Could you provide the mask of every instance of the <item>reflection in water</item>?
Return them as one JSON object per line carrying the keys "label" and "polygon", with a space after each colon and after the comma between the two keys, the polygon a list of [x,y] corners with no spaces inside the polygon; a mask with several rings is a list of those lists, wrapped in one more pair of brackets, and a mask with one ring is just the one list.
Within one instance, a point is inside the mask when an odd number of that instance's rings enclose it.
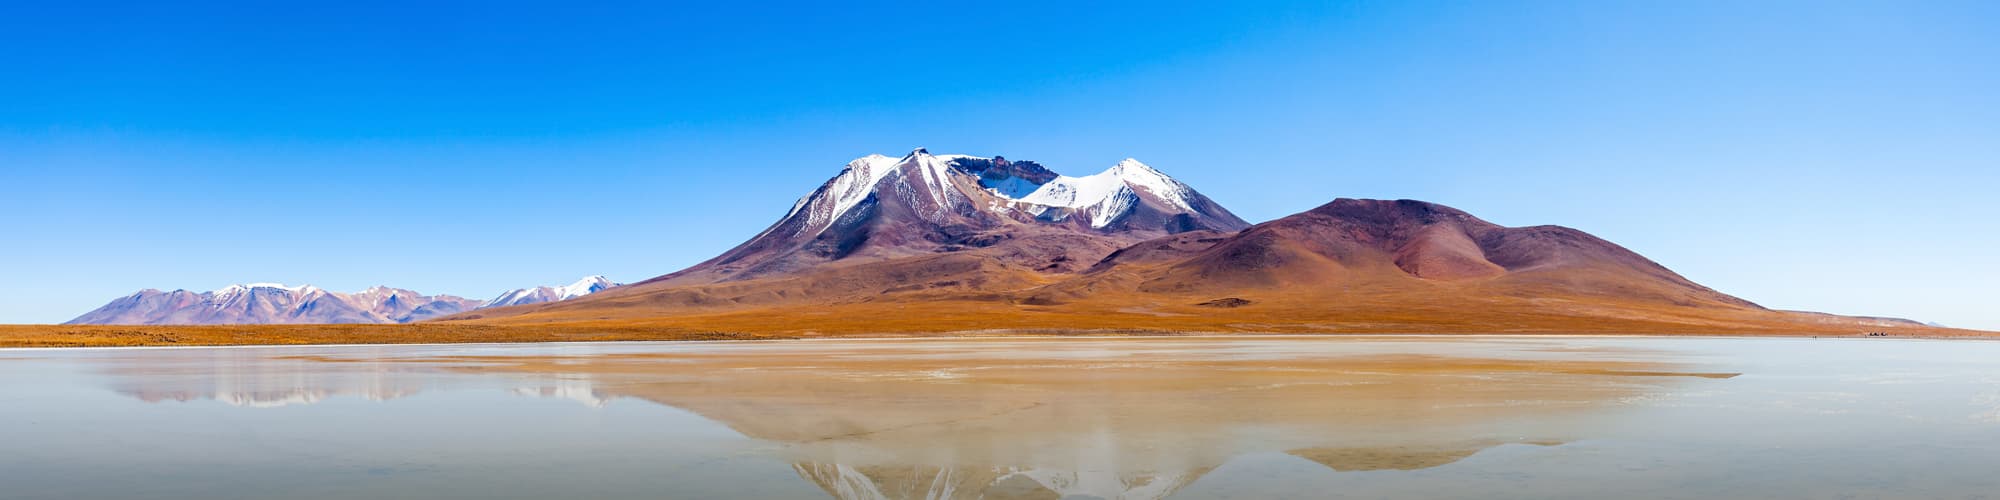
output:
{"label": "reflection in water", "polygon": [[[329,361],[321,358],[288,356],[260,357],[240,350],[204,349],[169,355],[169,364],[153,358],[143,363],[115,363],[104,372],[112,378],[110,389],[149,403],[212,400],[235,406],[254,408],[272,408],[320,403],[332,397],[350,396],[372,401],[386,401],[415,395],[422,391],[421,375],[437,371],[440,365],[402,361]],[[586,374],[566,374],[561,376],[531,377],[511,391],[518,395],[572,400],[594,408],[602,408],[614,397],[601,394]]]}
{"label": "reflection in water", "polygon": [[416,394],[439,376],[498,378],[516,395],[572,400],[596,409],[622,398],[648,401],[697,414],[768,446],[762,448],[826,494],[838,498],[1167,498],[1242,455],[1277,452],[1338,471],[1415,470],[1443,466],[1505,444],[1552,446],[1586,437],[1619,404],[1699,379],[1733,375],[1687,371],[1658,361],[1618,361],[1619,353],[1427,349],[1420,355],[1394,349],[1372,352],[1341,343],[1146,341],[791,342],[756,346],[713,344],[641,352],[567,355],[395,355],[368,351],[331,356],[265,356],[249,350],[198,350],[175,354],[172,361],[108,365],[113,390],[148,401],[211,399],[238,406],[264,407],[314,403],[343,394],[381,401]]}
{"label": "reflection in water", "polygon": [[355,396],[374,401],[384,401],[415,395],[423,389],[417,378],[399,376],[397,367],[381,363],[350,363],[330,364],[307,359],[264,358],[242,349],[202,349],[182,352],[152,354],[144,358],[109,364],[106,374],[111,377],[110,389],[148,402],[212,400],[235,406],[269,408],[318,403],[335,396]]}
{"label": "reflection in water", "polygon": [[1565,420],[1691,377],[1726,377],[1730,374],[1684,373],[1658,363],[1300,351],[1283,345],[1225,350],[1179,348],[1165,343],[1052,343],[1025,349],[1017,344],[971,342],[955,344],[808,345],[737,351],[576,356],[431,358],[460,372],[563,378],[586,386],[536,390],[551,397],[633,397],[687,410],[727,425],[746,436],[784,445],[781,453],[801,476],[837,498],[1166,498],[1238,454],[1279,451],[1340,471],[1419,469],[1443,465],[1505,443],[1558,444],[1588,429]]}
{"label": "reflection in water", "polygon": [[11,499],[148,498],[835,498],[1987,498],[2000,489],[1999,343],[1780,339],[1558,338],[1231,338],[1023,339],[6,351],[0,369],[0,497]]}
{"label": "reflection in water", "polygon": [[604,395],[594,387],[594,383],[590,378],[579,375],[570,375],[563,377],[559,377],[513,389],[514,394],[533,397],[565,399],[578,402],[593,408],[604,408],[615,396]]}
{"label": "reflection in water", "polygon": [[1114,499],[1165,498],[1200,477],[1205,470],[1181,474],[1162,475],[1150,473],[1123,475],[1107,470],[1055,470],[1007,467],[874,466],[816,463],[799,463],[794,465],[800,476],[818,485],[832,497],[846,499],[922,498],[927,499],[970,498],[1010,499],[1045,498],[1099,498]]}
{"label": "reflection in water", "polygon": [[1434,469],[1506,443],[1554,446],[1584,437],[1622,403],[1699,379],[1733,376],[1683,370],[1660,361],[1618,360],[1618,352],[1545,352],[1537,348],[1408,354],[1293,342],[1194,342],[1170,340],[1083,340],[1024,342],[962,340],[955,342],[804,342],[758,346],[719,344],[643,352],[541,356],[343,352],[337,356],[269,356],[254,350],[190,350],[137,362],[106,363],[111,389],[147,402],[209,400],[257,408],[319,402],[343,395],[383,401],[417,394],[447,375],[499,381],[514,395],[569,399],[594,409],[628,397],[686,410],[768,445],[764,450],[833,498],[1168,498],[1240,455],[1275,451],[1337,471]]}

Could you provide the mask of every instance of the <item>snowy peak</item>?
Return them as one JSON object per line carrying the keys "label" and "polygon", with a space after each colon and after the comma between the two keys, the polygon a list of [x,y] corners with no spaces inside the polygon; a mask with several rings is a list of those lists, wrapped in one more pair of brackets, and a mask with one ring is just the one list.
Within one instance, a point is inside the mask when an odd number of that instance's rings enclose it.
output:
{"label": "snowy peak", "polygon": [[1203,200],[1188,186],[1135,159],[1127,158],[1102,172],[1084,177],[1059,176],[1016,200],[1029,205],[1040,216],[1055,208],[1086,212],[1092,228],[1103,229],[1120,220],[1140,206],[1146,200],[1140,197],[1141,193],[1158,202],[1167,212],[1175,214],[1199,214],[1205,211],[1197,207]]}
{"label": "snowy peak", "polygon": [[376,286],[354,293],[330,292],[311,285],[292,286],[275,283],[252,283],[232,285],[208,292],[143,290],[117,299],[65,324],[190,325],[265,324],[409,323],[447,316],[481,308],[567,300],[596,293],[619,285],[602,276],[590,276],[564,286],[545,286],[510,291],[491,301],[481,301],[449,295],[428,295],[410,290],[385,286]]}
{"label": "snowy peak", "polygon": [[822,228],[863,203],[874,193],[875,187],[887,177],[896,172],[895,166],[902,162],[876,153],[850,161],[842,171],[818,190],[800,198],[786,218],[804,217],[802,231],[812,227]]}
{"label": "snowy peak", "polygon": [[226,296],[261,291],[269,293],[305,294],[320,290],[310,285],[290,286],[278,283],[250,283],[230,285],[209,293]]}
{"label": "snowy peak", "polygon": [[[1034,247],[1005,253],[1005,260],[1056,273],[1075,267],[1064,263],[1098,258],[1099,247],[1114,247],[1175,233],[1198,230],[1238,231],[1249,224],[1180,182],[1145,164],[1129,158],[1095,175],[1066,177],[1036,162],[956,154],[934,154],[922,147],[897,158],[874,154],[853,159],[835,176],[795,203],[784,217],[748,241],[711,260],[659,279],[726,281],[804,270],[820,263],[857,257],[885,258],[986,249],[998,245]],[[1052,262],[1027,262],[1047,258],[1079,244],[1093,249]]]}
{"label": "snowy peak", "polygon": [[596,293],[619,285],[602,276],[588,276],[566,286],[541,286],[507,291],[479,306],[479,309],[562,301],[572,299]]}
{"label": "snowy peak", "polygon": [[867,155],[849,162],[843,170],[819,189],[799,199],[787,216],[765,233],[770,234],[784,227],[781,237],[816,237],[859,210],[886,199],[899,202],[927,221],[940,223],[968,205],[968,199],[953,181],[955,173],[951,165],[955,161],[978,158],[962,155],[935,156],[923,148],[917,148],[901,158],[893,158],[878,154]]}
{"label": "snowy peak", "polygon": [[[1000,203],[986,205],[984,211],[1001,216],[1017,208],[1046,222],[1064,222],[1086,211],[1091,228],[1104,230],[1150,200],[1169,216],[1183,214],[1220,219],[1208,229],[1236,230],[1248,225],[1201,196],[1185,184],[1136,159],[1128,158],[1097,174],[1080,177],[1062,176],[1032,161],[1012,162],[1001,156],[990,158],[967,155],[933,155],[925,148],[917,148],[898,159],[872,153],[848,163],[841,173],[811,194],[801,198],[773,230],[799,217],[791,236],[813,237],[871,201],[894,197],[925,220],[942,224],[952,213],[964,211],[985,194]],[[969,193],[961,186],[976,186],[981,193]]]}
{"label": "snowy peak", "polygon": [[[953,170],[945,159],[931,155],[925,148],[916,148],[897,165],[898,172],[905,172],[901,183],[894,185],[895,193],[917,211],[919,216],[934,223],[942,223],[948,212],[960,206],[967,198],[952,182]],[[969,157],[952,154],[952,159]]]}
{"label": "snowy peak", "polygon": [[247,283],[227,286],[214,291],[197,293],[184,290],[165,292],[149,289],[121,298],[72,320],[68,324],[295,324],[396,323],[416,321],[465,311],[477,306],[480,302],[448,295],[429,296],[407,290],[379,286],[355,293],[330,292],[311,285],[292,286],[274,283]]}
{"label": "snowy peak", "polygon": [[1187,185],[1133,158],[1126,158],[1107,171],[1116,176],[1129,187],[1143,191],[1184,210],[1195,211],[1192,198],[1196,194]]}
{"label": "snowy peak", "polygon": [[559,300],[566,300],[587,295],[613,287],[618,285],[601,275],[595,275],[583,278],[571,284],[560,288]]}

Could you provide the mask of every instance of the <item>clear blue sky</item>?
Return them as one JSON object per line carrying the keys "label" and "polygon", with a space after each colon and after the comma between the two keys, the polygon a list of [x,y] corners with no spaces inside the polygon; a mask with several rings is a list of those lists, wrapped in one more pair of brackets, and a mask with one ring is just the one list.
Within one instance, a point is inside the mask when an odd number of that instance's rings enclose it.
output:
{"label": "clear blue sky", "polygon": [[646,5],[552,9],[553,4],[360,2],[273,4],[17,2],[0,10],[0,324],[62,321],[140,288],[207,290],[238,282],[273,281],[351,291],[377,284],[485,298],[511,287],[566,282],[590,273],[632,282],[696,263],[754,235],[853,157],[913,149],[1039,160],[1065,173],[1092,173],[1130,155],[1179,177],[1251,221],[1270,220],[1341,197],[1414,198],[1452,205],[1505,225],[1571,225],[1625,245],[1710,286],[1774,307],[1910,317],[1999,330],[2000,324],[2000,2],[1811,1],[1567,2],[1273,2],[1235,6],[991,2],[952,6],[817,2],[759,7]]}

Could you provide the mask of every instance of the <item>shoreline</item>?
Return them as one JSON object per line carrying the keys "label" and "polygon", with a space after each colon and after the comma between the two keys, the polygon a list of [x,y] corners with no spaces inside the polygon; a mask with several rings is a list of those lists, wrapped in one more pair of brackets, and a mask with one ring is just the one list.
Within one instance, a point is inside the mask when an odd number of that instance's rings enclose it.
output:
{"label": "shoreline", "polygon": [[1221,333],[1215,332],[1110,334],[1106,333],[1060,334],[1019,334],[968,332],[951,332],[937,334],[907,335],[781,337],[747,339],[568,340],[491,342],[273,343],[261,344],[123,345],[81,346],[0,346],[0,352],[68,350],[233,349],[269,348],[306,348],[500,346],[573,346],[659,344],[745,344],[775,342],[879,342],[902,341],[1013,340],[1100,340],[1207,339],[1270,340],[1291,339],[1427,339],[1450,338],[1503,339],[1660,339],[1667,338],[1690,339],[1739,340],[1765,339],[1879,341],[2000,341],[2000,335],[1934,336],[1919,335],[1872,337],[1862,335],[1766,334],[1723,333],[1719,334],[1549,333]]}

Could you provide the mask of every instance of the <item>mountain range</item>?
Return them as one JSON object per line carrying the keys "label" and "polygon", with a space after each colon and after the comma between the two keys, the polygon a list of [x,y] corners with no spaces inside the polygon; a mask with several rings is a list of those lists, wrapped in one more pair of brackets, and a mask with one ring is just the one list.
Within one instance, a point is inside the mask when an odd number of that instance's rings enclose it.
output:
{"label": "mountain range", "polygon": [[1340,199],[1294,215],[1252,226],[1191,187],[1132,158],[1090,176],[1066,177],[1036,162],[960,155],[933,155],[921,147],[899,158],[872,154],[847,163],[835,176],[796,202],[777,222],[721,255],[682,270],[580,299],[468,311],[438,320],[457,324],[635,327],[793,336],[987,331],[1494,332],[1631,332],[1636,333],[1851,332],[1872,328],[1924,328],[1911,321],[1771,310],[1700,285],[1631,250],[1578,230],[1559,226],[1504,227],[1444,205],[1411,200]]}
{"label": "mountain range", "polygon": [[330,292],[311,285],[293,286],[271,283],[239,284],[208,292],[143,290],[111,302],[64,324],[180,325],[405,323],[492,307],[512,306],[568,300],[618,286],[602,276],[590,276],[568,286],[548,286],[511,290],[485,302],[449,295],[426,295],[406,289],[378,286],[354,293]]}

